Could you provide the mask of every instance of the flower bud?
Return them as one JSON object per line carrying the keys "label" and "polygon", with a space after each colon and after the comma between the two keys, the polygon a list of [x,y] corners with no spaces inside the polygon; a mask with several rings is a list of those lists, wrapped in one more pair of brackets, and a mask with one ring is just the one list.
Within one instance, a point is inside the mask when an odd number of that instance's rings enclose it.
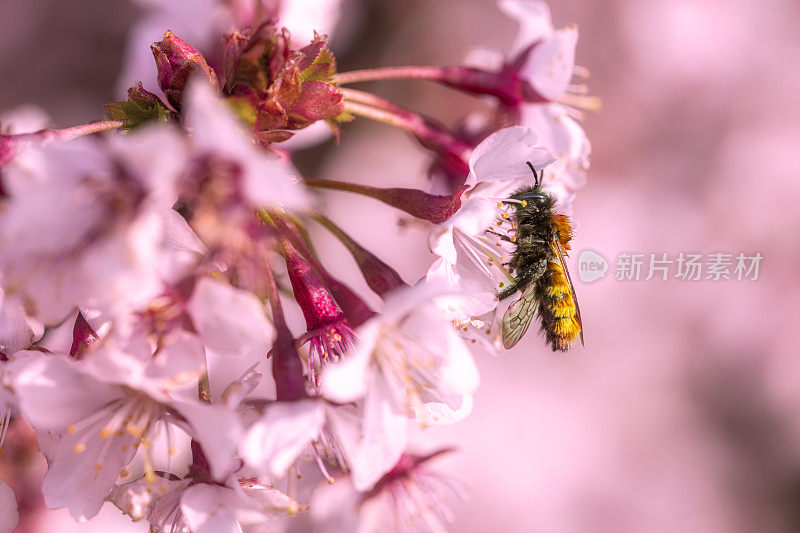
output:
{"label": "flower bud", "polygon": [[73,329],[73,342],[68,355],[77,359],[81,359],[84,355],[99,339],[98,335],[84,317],[79,311]]}
{"label": "flower bud", "polygon": [[165,94],[169,103],[179,110],[181,105],[182,96],[189,80],[196,72],[205,77],[215,89],[219,90],[218,80],[216,75],[200,52],[168,30],[164,35],[164,39],[151,45],[158,71],[158,83]]}

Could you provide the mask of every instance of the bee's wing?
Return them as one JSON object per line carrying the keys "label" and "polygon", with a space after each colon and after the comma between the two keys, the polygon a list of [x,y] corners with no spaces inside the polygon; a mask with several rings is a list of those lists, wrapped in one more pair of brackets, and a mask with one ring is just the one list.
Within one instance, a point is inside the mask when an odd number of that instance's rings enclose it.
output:
{"label": "bee's wing", "polygon": [[581,325],[580,338],[582,345],[585,346],[584,342],[583,329],[579,305],[572,280],[568,270],[563,251],[558,239],[553,239],[558,251],[558,258],[560,262],[567,279],[573,300],[575,304],[577,321]]}
{"label": "bee's wing", "polygon": [[520,340],[527,330],[539,306],[539,302],[535,295],[535,283],[531,283],[526,288],[519,299],[510,306],[506,311],[503,317],[501,330],[503,346],[507,349],[511,348]]}

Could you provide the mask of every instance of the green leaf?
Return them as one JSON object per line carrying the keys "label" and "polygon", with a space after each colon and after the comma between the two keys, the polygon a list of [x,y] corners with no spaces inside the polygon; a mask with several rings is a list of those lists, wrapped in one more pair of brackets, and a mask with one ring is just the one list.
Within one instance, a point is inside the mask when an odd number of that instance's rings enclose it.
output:
{"label": "green leaf", "polygon": [[111,119],[122,121],[124,129],[133,129],[153,120],[165,122],[170,119],[171,112],[165,107],[157,102],[138,100],[129,100],[107,104],[104,106]]}
{"label": "green leaf", "polygon": [[[336,64],[334,56],[323,41],[319,47],[317,54],[310,66],[302,70],[299,81],[302,83],[308,81],[314,81],[331,82],[336,73]],[[307,53],[312,51],[314,47],[310,46],[302,50]]]}

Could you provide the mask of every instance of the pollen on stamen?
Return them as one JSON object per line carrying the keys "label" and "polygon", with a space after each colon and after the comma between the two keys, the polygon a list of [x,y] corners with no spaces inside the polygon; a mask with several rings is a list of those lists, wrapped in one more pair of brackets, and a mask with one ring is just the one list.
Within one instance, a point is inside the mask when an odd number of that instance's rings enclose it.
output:
{"label": "pollen on stamen", "polygon": [[82,443],[77,443],[73,448],[73,452],[77,454],[83,453],[86,449],[86,445]]}
{"label": "pollen on stamen", "polygon": [[132,436],[137,437],[141,437],[143,433],[144,429],[144,428],[131,424],[127,424],[125,428],[128,433]]}
{"label": "pollen on stamen", "polygon": [[74,425],[69,425],[67,428],[67,433],[74,435],[77,431],[77,427]]}

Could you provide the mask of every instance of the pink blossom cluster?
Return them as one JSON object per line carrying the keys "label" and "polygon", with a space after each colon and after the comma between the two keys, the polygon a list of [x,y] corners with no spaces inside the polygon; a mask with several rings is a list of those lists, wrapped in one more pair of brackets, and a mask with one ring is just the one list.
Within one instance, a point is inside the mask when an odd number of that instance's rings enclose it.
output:
{"label": "pink blossom cluster", "polygon": [[[151,46],[154,87],[134,82],[126,100],[106,105],[110,120],[67,128],[21,132],[9,123],[0,138],[0,411],[3,434],[30,423],[49,466],[41,488],[48,508],[67,508],[77,521],[90,520],[108,500],[136,521],[146,519],[153,531],[237,531],[308,511],[319,531],[443,530],[451,517],[447,499],[463,495],[461,482],[436,472],[429,463],[448,449],[420,454],[409,447],[409,433],[431,425],[452,424],[469,414],[479,377],[474,357],[498,353],[499,289],[511,279],[503,265],[514,248],[495,231],[508,215],[501,200],[533,180],[527,164],[544,171],[544,184],[565,214],[585,180],[590,146],[576,118],[596,103],[572,82],[577,28],[554,29],[546,4],[527,0],[503,0],[499,7],[519,22],[519,33],[511,51],[471,53],[469,65],[382,68],[340,73],[323,34],[298,43],[279,8],[243,10],[244,3],[205,3],[209,14],[223,12],[199,39],[204,47],[221,35],[221,49],[203,53],[173,25]],[[408,131],[432,154],[429,190],[384,187],[302,176],[285,141],[302,138],[311,125],[326,125],[340,143],[347,143],[347,123],[357,118],[376,120]],[[429,230],[429,245],[437,260],[415,280],[407,280],[331,220],[315,200],[317,189],[333,189],[368,196],[421,221]],[[364,80],[420,77],[491,100],[490,111],[471,115],[455,130],[370,93],[344,86]],[[383,301],[378,309],[333,275],[317,256],[307,229],[315,224],[327,229],[349,250],[368,286]],[[12,528],[17,519],[14,494],[0,484],[4,525]],[[293,307],[302,312],[305,328],[291,327],[285,315]],[[169,24],[155,9],[148,24]]]}

